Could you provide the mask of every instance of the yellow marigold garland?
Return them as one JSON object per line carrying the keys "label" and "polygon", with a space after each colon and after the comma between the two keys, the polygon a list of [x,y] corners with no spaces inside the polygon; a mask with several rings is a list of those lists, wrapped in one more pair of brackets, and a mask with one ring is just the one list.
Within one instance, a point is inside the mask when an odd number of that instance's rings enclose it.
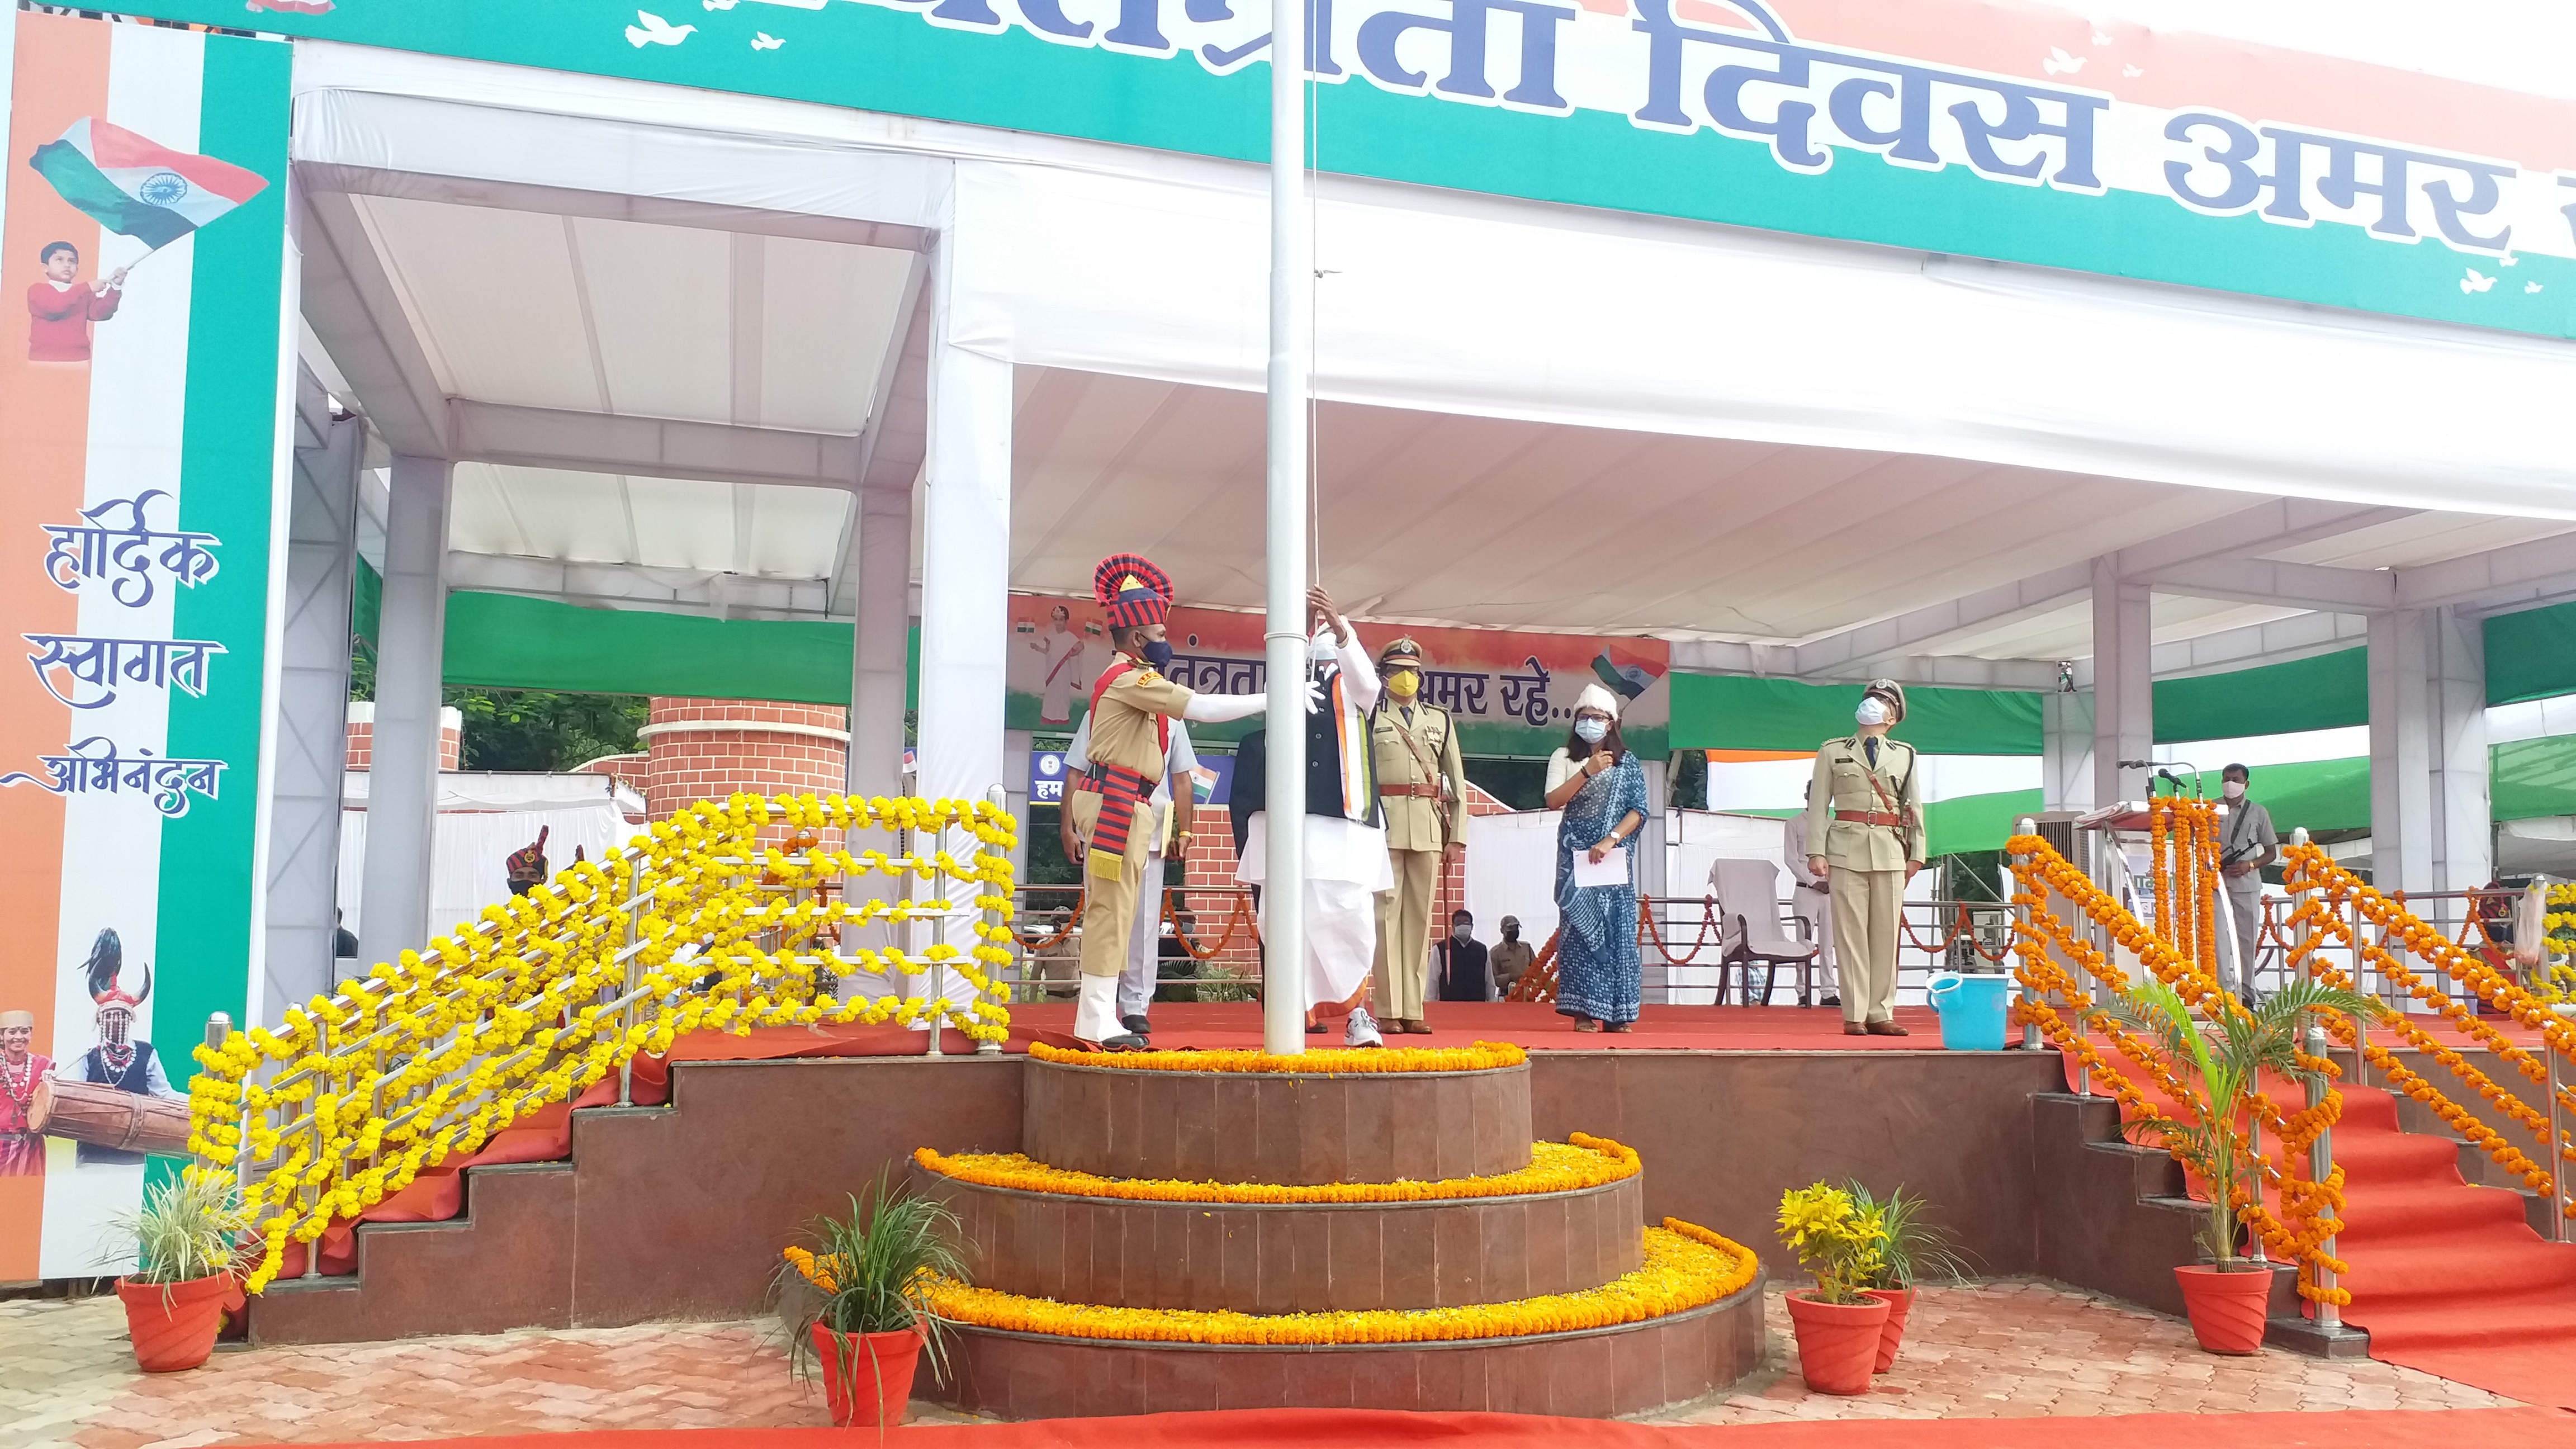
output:
{"label": "yellow marigold garland", "polygon": [[1205,1204],[1310,1204],[1457,1200],[1585,1190],[1634,1176],[1641,1168],[1639,1154],[1621,1144],[1576,1132],[1567,1143],[1534,1142],[1531,1166],[1503,1174],[1432,1181],[1401,1179],[1392,1182],[1297,1185],[1110,1178],[1038,1163],[1020,1154],[942,1154],[926,1147],[915,1150],[915,1161],[927,1171],[981,1186],[1093,1198]]}
{"label": "yellow marigold garland", "polygon": [[[741,796],[698,804],[635,838],[636,854],[571,865],[538,890],[484,910],[483,918],[375,970],[341,994],[287,1009],[277,1032],[258,1027],[195,1051],[190,1150],[218,1167],[251,1161],[243,1199],[259,1217],[264,1252],[244,1282],[255,1293],[275,1277],[286,1241],[316,1242],[333,1221],[353,1218],[453,1155],[472,1152],[526,1113],[573,1097],[639,1051],[663,1054],[682,1033],[716,1029],[746,1035],[760,1025],[946,1020],[976,1040],[1002,1040],[1009,1031],[998,967],[1007,963],[1015,820],[985,801]],[[971,950],[940,942],[921,954],[864,950],[836,959],[812,948],[838,925],[907,920],[953,902],[790,899],[828,877],[911,876],[927,881],[941,874],[977,889]],[[938,850],[904,861],[880,851],[758,848],[755,833],[764,829],[965,831],[977,844],[969,860]],[[972,1006],[894,996],[837,1003],[816,993],[821,968],[923,975],[937,962],[975,987]],[[632,1017],[599,1003],[640,986]]]}
{"label": "yellow marigold garland", "polygon": [[1666,1219],[1663,1228],[1643,1228],[1645,1260],[1640,1268],[1599,1288],[1492,1304],[1433,1309],[1257,1315],[1228,1311],[1142,1309],[1066,1304],[940,1280],[927,1295],[934,1311],[955,1322],[986,1328],[1088,1340],[1280,1346],[1437,1342],[1519,1337],[1603,1328],[1677,1314],[1716,1302],[1751,1285],[1760,1266],[1753,1252],[1713,1232]]}
{"label": "yellow marigold garland", "polygon": [[1060,1048],[1041,1042],[1031,1044],[1029,1054],[1036,1059],[1058,1064],[1130,1070],[1337,1075],[1352,1074],[1488,1071],[1524,1065],[1528,1053],[1519,1045],[1481,1041],[1459,1048],[1324,1048],[1297,1055],[1274,1055],[1252,1050],[1093,1052]]}

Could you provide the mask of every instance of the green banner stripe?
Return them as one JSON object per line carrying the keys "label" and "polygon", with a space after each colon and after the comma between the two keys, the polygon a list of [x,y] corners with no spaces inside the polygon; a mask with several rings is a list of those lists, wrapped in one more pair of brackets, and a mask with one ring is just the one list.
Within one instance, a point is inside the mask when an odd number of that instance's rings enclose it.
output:
{"label": "green banner stripe", "polygon": [[[1676,672],[1669,678],[1672,691],[1671,744],[1675,749],[1814,750],[1823,740],[1849,735],[1854,728],[1853,712],[1864,692],[1861,685],[1818,685],[1798,681]],[[2034,755],[2042,753],[2041,698],[2037,693],[1922,687],[1907,688],[1908,715],[1895,735],[1931,754]]]}
{"label": "green banner stripe", "polygon": [[[447,684],[560,691],[782,701],[847,706],[851,692],[853,626],[846,622],[730,620],[658,612],[591,609],[510,595],[465,591],[448,598],[442,673]],[[914,628],[907,650],[908,708],[917,701],[919,635]]]}
{"label": "green banner stripe", "polygon": [[2158,744],[2233,738],[2364,725],[2368,720],[2367,648],[2355,647],[2305,659],[2216,674],[2156,681],[2153,686],[2155,737]]}
{"label": "green banner stripe", "polygon": [[2493,616],[2484,621],[2483,632],[2488,704],[2498,705],[2576,693],[2576,602]]}
{"label": "green banner stripe", "polygon": [[2001,849],[2022,820],[2044,810],[2044,793],[2039,789],[1962,796],[1928,803],[1925,808],[1928,856]]}
{"label": "green banner stripe", "polygon": [[189,1055],[210,1013],[223,1011],[241,1023],[247,997],[254,905],[263,887],[254,870],[268,601],[269,545],[276,474],[291,50],[275,42],[211,35],[205,37],[199,151],[258,172],[271,184],[194,238],[178,526],[219,537],[222,571],[210,582],[177,592],[173,637],[221,641],[227,651],[212,662],[203,698],[170,690],[166,755],[225,761],[219,800],[194,799],[186,814],[163,824],[154,1015],[157,1043],[174,1084],[184,1084],[195,1070]]}

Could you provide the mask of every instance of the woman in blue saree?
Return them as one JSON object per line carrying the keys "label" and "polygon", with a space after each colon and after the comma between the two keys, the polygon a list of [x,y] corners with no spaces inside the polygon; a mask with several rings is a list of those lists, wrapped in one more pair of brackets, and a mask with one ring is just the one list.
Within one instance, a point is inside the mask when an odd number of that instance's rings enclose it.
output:
{"label": "woman in blue saree", "polygon": [[[1557,1010],[1574,1018],[1576,1031],[1628,1032],[1639,1013],[1641,986],[1635,852],[1631,843],[1650,809],[1643,765],[1625,748],[1618,729],[1619,699],[1598,685],[1588,685],[1579,697],[1568,743],[1548,761],[1546,805],[1561,810],[1554,895],[1560,912]],[[1577,859],[1592,865],[1625,863],[1611,883],[1576,885]]]}

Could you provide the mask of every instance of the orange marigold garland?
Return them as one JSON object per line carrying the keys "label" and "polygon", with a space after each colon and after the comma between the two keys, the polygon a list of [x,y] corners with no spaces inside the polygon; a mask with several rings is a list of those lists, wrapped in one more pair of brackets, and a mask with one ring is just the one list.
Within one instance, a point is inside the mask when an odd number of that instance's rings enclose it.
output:
{"label": "orange marigold garland", "polygon": [[1429,1181],[1402,1179],[1393,1182],[1296,1185],[1109,1178],[1035,1162],[1021,1154],[941,1154],[927,1147],[916,1149],[915,1160],[925,1170],[960,1181],[997,1188],[1095,1198],[1202,1204],[1281,1204],[1439,1201],[1578,1191],[1630,1178],[1642,1169],[1639,1153],[1618,1143],[1575,1132],[1568,1143],[1535,1142],[1531,1166],[1503,1174]]}
{"label": "orange marigold garland", "polygon": [[1753,1252],[1715,1233],[1667,1219],[1664,1228],[1643,1228],[1645,1260],[1640,1268],[1598,1288],[1492,1304],[1432,1309],[1257,1315],[1228,1311],[1139,1309],[1058,1303],[940,1280],[928,1290],[931,1309],[951,1321],[984,1328],[1090,1340],[1281,1346],[1434,1342],[1510,1338],[1602,1328],[1676,1314],[1719,1301],[1750,1286],[1760,1267]]}
{"label": "orange marigold garland", "polygon": [[1464,1048],[1398,1048],[1318,1049],[1299,1055],[1274,1055],[1252,1050],[1154,1051],[1103,1053],[1060,1048],[1041,1042],[1032,1044],[1028,1054],[1039,1060],[1066,1065],[1126,1070],[1334,1075],[1423,1072],[1465,1072],[1499,1070],[1526,1064],[1527,1052],[1519,1045],[1478,1041]]}

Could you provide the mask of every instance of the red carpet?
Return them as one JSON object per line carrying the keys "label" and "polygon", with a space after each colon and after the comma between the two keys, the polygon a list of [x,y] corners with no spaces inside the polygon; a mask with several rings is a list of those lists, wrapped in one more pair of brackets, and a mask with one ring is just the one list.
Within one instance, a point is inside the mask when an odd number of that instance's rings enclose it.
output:
{"label": "red carpet", "polygon": [[2576,1449],[2576,1416],[2550,1409],[2328,1412],[2056,1418],[1819,1421],[1735,1426],[1664,1426],[1500,1414],[1410,1414],[1315,1408],[899,1428],[880,1437],[870,1430],[782,1429],[601,1432],[452,1439],[440,1442],[505,1449],[846,1449],[854,1444],[886,1443],[897,1449],[1235,1449],[1375,1449],[1379,1446],[1475,1445],[1480,1449],[1555,1449],[1571,1443],[1590,1449],[1720,1449],[1733,1444],[1765,1449],[1858,1445],[1919,1446],[1942,1449],[2149,1449],[2456,1449],[2469,1444],[2534,1449]]}
{"label": "red carpet", "polygon": [[[2449,1138],[2401,1131],[2394,1097],[2380,1089],[2346,1084],[2342,1118],[2333,1131],[2333,1153],[2347,1175],[2347,1203],[2336,1251],[2351,1268],[2343,1284],[2354,1295],[2344,1320],[2370,1332],[2370,1355],[2531,1403],[2576,1410],[2576,1245],[2551,1244],[2529,1228],[2519,1193],[2468,1184],[2459,1172],[2459,1147]],[[2284,1110],[2295,1110],[2305,1102],[2284,1085],[2272,1093]]]}
{"label": "red carpet", "polygon": [[[1572,1050],[1820,1051],[1940,1049],[1938,1018],[1928,1007],[1899,1007],[1896,1018],[1913,1032],[1911,1036],[1844,1036],[1839,1008],[1674,1006],[1646,1005],[1630,1033],[1580,1033],[1549,1004],[1521,1002],[1430,1002],[1424,1010],[1431,1035],[1386,1036],[1389,1046],[1451,1046],[1478,1040],[1513,1042],[1534,1051]],[[1262,1039],[1259,1003],[1216,1003],[1157,1003],[1150,1012],[1157,1048],[1259,1048]],[[1032,1031],[1067,1033],[1073,1021],[1071,1002],[1012,1006],[1013,1050],[1025,1049],[1019,1038]],[[1331,1017],[1326,1034],[1307,1038],[1314,1045],[1341,1045],[1341,1018]]]}

